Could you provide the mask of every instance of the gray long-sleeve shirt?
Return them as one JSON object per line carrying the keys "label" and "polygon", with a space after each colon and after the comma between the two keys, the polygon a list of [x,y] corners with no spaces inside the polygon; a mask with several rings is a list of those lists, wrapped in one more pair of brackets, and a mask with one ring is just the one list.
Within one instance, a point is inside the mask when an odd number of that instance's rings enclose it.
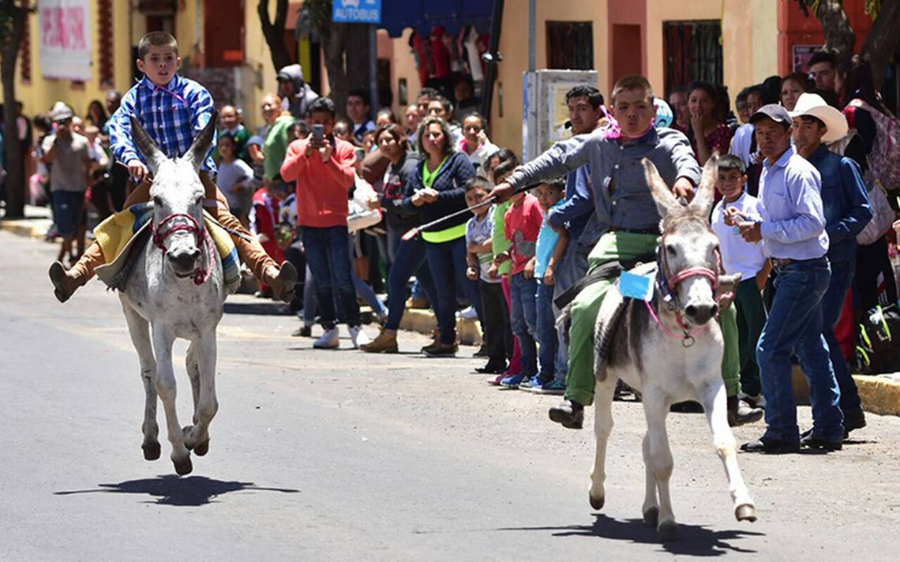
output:
{"label": "gray long-sleeve shirt", "polygon": [[645,157],[654,163],[662,177],[670,187],[680,178],[686,178],[695,186],[699,184],[701,172],[687,138],[681,133],[671,128],[653,129],[641,138],[627,143],[619,139],[607,139],[602,129],[558,143],[527,164],[517,169],[508,181],[514,188],[565,175],[585,164],[590,163],[595,206],[598,220],[615,228],[644,229],[657,227],[661,218],[652,197],[641,161]]}

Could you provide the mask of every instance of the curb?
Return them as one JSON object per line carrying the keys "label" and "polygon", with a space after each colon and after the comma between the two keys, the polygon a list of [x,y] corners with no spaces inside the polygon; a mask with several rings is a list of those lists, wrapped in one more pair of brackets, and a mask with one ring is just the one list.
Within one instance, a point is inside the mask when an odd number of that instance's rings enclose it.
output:
{"label": "curb", "polygon": [[859,394],[865,411],[876,414],[900,416],[900,374],[878,376],[857,375],[853,376],[859,390]]}
{"label": "curb", "polygon": [[19,236],[28,237],[34,239],[42,239],[46,234],[52,225],[52,221],[44,218],[36,218],[32,219],[0,220],[0,230],[6,231]]}
{"label": "curb", "polygon": [[[407,309],[399,327],[404,330],[413,331],[429,335],[437,328],[437,323],[434,315],[432,311],[428,309]],[[477,321],[457,318],[456,326],[459,342],[464,345],[481,345],[482,341],[482,335],[479,327]]]}
{"label": "curb", "polygon": [[[858,389],[864,412],[876,414],[900,416],[900,372],[892,375],[853,375]],[[808,383],[799,365],[794,365],[793,372],[793,391],[796,404],[809,405],[809,388]]]}

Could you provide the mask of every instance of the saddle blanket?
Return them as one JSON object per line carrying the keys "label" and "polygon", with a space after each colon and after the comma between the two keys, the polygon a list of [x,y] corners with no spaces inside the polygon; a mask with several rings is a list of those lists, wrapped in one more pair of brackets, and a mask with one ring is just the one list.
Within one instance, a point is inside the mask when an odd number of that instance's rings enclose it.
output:
{"label": "saddle blanket", "polygon": [[[129,256],[133,247],[137,244],[141,247],[150,238],[142,233],[149,233],[153,212],[153,202],[147,202],[134,205],[110,216],[94,229],[95,236],[102,250],[107,265],[97,267],[97,274],[110,288],[121,289],[127,279]],[[236,248],[229,234],[204,210],[205,225],[221,258],[224,282],[228,293],[233,293],[239,286],[241,281],[239,260]]]}

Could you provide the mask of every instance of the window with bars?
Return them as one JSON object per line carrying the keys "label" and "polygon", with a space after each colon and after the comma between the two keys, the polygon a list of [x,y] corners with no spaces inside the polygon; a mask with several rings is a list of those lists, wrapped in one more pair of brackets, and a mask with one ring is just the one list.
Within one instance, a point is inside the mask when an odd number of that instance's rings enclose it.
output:
{"label": "window with bars", "polygon": [[593,30],[591,22],[570,22],[546,21],[547,67],[551,69],[590,70],[594,68]]}
{"label": "window with bars", "polygon": [[666,65],[665,87],[666,97],[673,90],[687,85],[694,80],[702,80],[717,84],[723,83],[723,61],[721,39],[721,26],[719,21],[675,21],[663,23],[664,46]]}

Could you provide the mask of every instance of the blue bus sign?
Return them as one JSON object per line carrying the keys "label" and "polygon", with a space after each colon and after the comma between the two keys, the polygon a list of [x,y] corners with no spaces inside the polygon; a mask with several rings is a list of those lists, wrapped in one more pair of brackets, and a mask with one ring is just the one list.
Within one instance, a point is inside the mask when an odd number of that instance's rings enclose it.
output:
{"label": "blue bus sign", "polygon": [[376,24],[381,23],[381,4],[382,0],[333,0],[333,21],[340,23],[353,23]]}

